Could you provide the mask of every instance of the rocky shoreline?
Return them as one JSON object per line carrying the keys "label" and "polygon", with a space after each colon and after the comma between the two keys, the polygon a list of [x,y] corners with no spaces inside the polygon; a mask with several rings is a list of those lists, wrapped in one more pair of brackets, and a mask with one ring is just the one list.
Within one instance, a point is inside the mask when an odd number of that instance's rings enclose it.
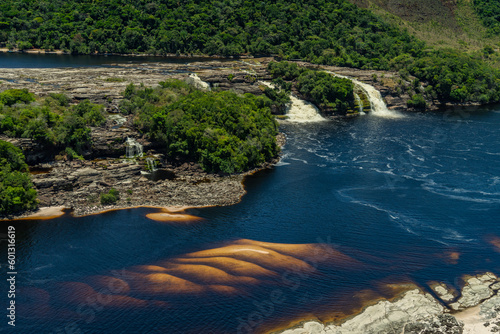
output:
{"label": "rocky shoreline", "polygon": [[[86,99],[104,105],[108,113],[106,126],[92,129],[93,147],[84,154],[85,161],[68,161],[56,151],[43,147],[29,139],[0,137],[22,148],[33,173],[33,181],[39,193],[40,207],[62,206],[72,209],[76,216],[104,211],[114,208],[137,206],[197,206],[230,205],[238,202],[244,192],[242,181],[245,174],[226,176],[204,173],[197,164],[179,161],[171,161],[161,154],[156,146],[134,130],[130,117],[119,113],[119,104],[123,97],[122,93],[128,84],[151,86],[170,78],[187,80],[195,84],[208,83],[212,89],[231,90],[241,93],[263,94],[264,87],[258,81],[268,81],[272,79],[267,70],[267,65],[273,58],[229,60],[213,60],[190,62],[186,57],[186,63],[155,62],[141,63],[138,56],[138,61],[109,65],[105,67],[2,69],[0,80],[0,91],[13,88],[26,88],[38,96],[45,96],[52,93],[65,93],[75,103]],[[321,66],[320,68],[358,79],[379,89],[390,109],[405,110],[409,95],[397,95],[395,88],[401,78],[394,72],[388,72]],[[142,158],[133,160],[124,158],[126,138],[132,138],[144,146],[144,157],[154,158],[160,165],[160,179],[147,173],[146,160]],[[115,206],[100,207],[99,194],[108,191],[112,186],[121,193],[121,198]],[[299,62],[300,66],[319,67],[308,63]],[[191,77],[194,72],[199,78]]]}
{"label": "rocky shoreline", "polygon": [[[190,77],[190,73],[196,72],[213,87],[244,93],[263,94],[258,84],[254,84],[257,77],[268,79],[264,64],[238,61],[230,62],[209,61],[203,62],[180,64],[161,63],[147,64],[121,64],[109,67],[37,69],[5,69],[2,74],[0,90],[15,88],[26,88],[39,96],[62,92],[69,96],[75,104],[86,99],[105,105],[108,113],[106,125],[92,129],[92,148],[83,154],[84,160],[68,160],[65,155],[35,143],[31,139],[0,137],[23,149],[32,174],[32,180],[37,190],[41,208],[52,207],[63,207],[72,210],[73,215],[80,216],[116,209],[134,207],[161,207],[182,206],[197,207],[231,205],[237,203],[245,192],[243,182],[244,177],[262,168],[268,168],[277,162],[277,158],[256,169],[242,174],[228,175],[206,173],[194,162],[173,160],[163,155],[161,150],[134,129],[130,116],[120,114],[118,108],[125,87],[131,82],[137,85],[154,86],[161,81],[171,78],[187,80],[196,85],[198,79]],[[125,155],[127,137],[143,146],[143,156],[128,160]],[[101,206],[100,195],[112,188],[118,189],[121,198],[114,206]],[[148,171],[147,158],[155,160],[155,172]],[[279,134],[278,143],[284,146],[284,134]],[[23,218],[38,213],[34,212],[10,218]]]}
{"label": "rocky shoreline", "polygon": [[[232,175],[207,174],[196,163],[169,159],[152,143],[134,130],[128,117],[118,113],[118,106],[125,88],[130,83],[153,86],[168,78],[189,79],[189,73],[195,73],[212,87],[244,93],[262,94],[262,88],[257,81],[271,79],[266,70],[266,65],[272,58],[225,61],[211,61],[181,64],[159,63],[138,63],[118,64],[107,67],[30,69],[1,69],[0,90],[25,87],[39,96],[62,92],[70,96],[74,103],[86,99],[105,105],[108,112],[108,121],[104,127],[92,129],[93,147],[84,155],[85,160],[69,160],[64,156],[40,146],[28,139],[0,138],[11,142],[23,149],[32,173],[33,182],[39,194],[40,207],[54,207],[71,209],[74,216],[79,216],[132,207],[196,207],[229,205],[237,203],[245,193],[243,178],[259,169],[242,174]],[[500,296],[500,279],[492,273],[465,278],[466,283],[460,292],[441,283],[433,283],[428,291],[414,285],[396,299],[380,301],[367,307],[360,313],[341,323],[303,322],[293,328],[274,333],[298,334],[309,333],[327,334],[382,333],[408,334],[425,333],[487,333],[500,331]],[[405,110],[409,95],[397,94],[396,89],[399,78],[397,73],[329,67],[321,67],[373,85],[380,90],[390,109]],[[144,147],[144,156],[128,160],[125,155],[127,138],[132,138]],[[98,196],[112,188],[118,189],[121,199],[113,206],[102,206]],[[53,211],[41,209],[38,213],[40,219],[54,217]],[[157,171],[150,173],[147,158],[155,159]],[[277,137],[280,145],[284,145],[284,134]],[[259,168],[272,167],[274,160]],[[34,213],[28,213],[22,216],[8,218],[25,218]]]}
{"label": "rocky shoreline", "polygon": [[[70,161],[58,156],[61,160],[35,164],[30,167],[32,180],[37,190],[41,208],[50,207],[63,207],[72,210],[73,216],[82,216],[112,210],[134,207],[199,207],[232,205],[238,202],[245,193],[243,181],[246,176],[264,168],[270,168],[278,161],[278,157],[256,169],[243,173],[231,175],[213,174],[204,172],[199,165],[193,162],[169,161],[162,155],[153,150],[148,150],[143,157],[128,159],[123,156],[114,158],[110,157],[90,160],[76,160]],[[100,194],[108,192],[112,187],[120,192],[120,199],[116,204],[104,206],[100,204]],[[152,172],[148,169],[146,157],[150,157],[156,161],[156,171]],[[32,216],[38,212],[29,212],[20,216],[8,218],[23,218]],[[284,145],[284,135],[280,134],[277,139],[280,146]],[[39,157],[36,153],[31,157],[31,161]],[[20,143],[13,142],[22,147],[26,142]]]}
{"label": "rocky shoreline", "polygon": [[432,294],[422,288],[415,285],[408,286],[405,291],[393,300],[382,300],[373,305],[365,307],[363,311],[339,323],[323,323],[316,320],[303,322],[290,329],[272,332],[275,334],[375,334],[486,334],[500,331],[500,297],[498,293],[500,289],[500,278],[494,274],[488,273],[464,277],[464,285],[460,293],[442,283],[436,283],[431,285]]}

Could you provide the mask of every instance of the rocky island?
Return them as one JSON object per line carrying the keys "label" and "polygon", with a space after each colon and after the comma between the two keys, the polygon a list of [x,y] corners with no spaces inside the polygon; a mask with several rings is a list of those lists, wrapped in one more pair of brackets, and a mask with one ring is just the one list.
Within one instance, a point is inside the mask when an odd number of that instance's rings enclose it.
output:
{"label": "rocky island", "polygon": [[[167,78],[180,79],[203,89],[230,90],[240,94],[250,93],[258,96],[264,94],[265,88],[260,82],[273,79],[266,68],[271,58],[235,61],[209,61],[181,64],[166,63],[130,64],[119,64],[107,67],[44,69],[35,68],[29,69],[15,69],[4,69],[0,83],[1,89],[27,89],[39,97],[62,93],[66,94],[74,104],[86,100],[105,106],[107,115],[103,126],[91,127],[92,146],[83,153],[84,160],[72,159],[47,146],[28,138],[9,138],[4,135],[0,138],[21,148],[30,167],[32,180],[39,194],[40,207],[60,206],[72,209],[75,215],[81,215],[119,208],[142,206],[167,207],[174,206],[206,206],[235,204],[245,192],[241,181],[248,172],[229,175],[204,172],[200,165],[194,162],[171,159],[158,151],[160,147],[134,127],[132,116],[121,113],[119,107],[123,97],[123,92],[129,84],[147,87],[154,87]],[[339,69],[326,67],[326,70],[339,71],[342,75],[355,77],[380,89],[390,108],[404,108],[409,96],[393,96],[392,83],[398,77],[398,73]],[[99,203],[99,195],[115,187],[121,194],[119,201],[113,206],[104,206]],[[141,156],[126,156],[131,140],[141,148]],[[155,173],[148,169],[148,159],[155,161]],[[281,133],[278,137],[278,143],[282,146],[285,140]],[[375,75],[382,76],[386,79],[374,82]],[[313,67],[309,64],[302,63],[298,65]],[[272,160],[265,166],[272,166]]]}

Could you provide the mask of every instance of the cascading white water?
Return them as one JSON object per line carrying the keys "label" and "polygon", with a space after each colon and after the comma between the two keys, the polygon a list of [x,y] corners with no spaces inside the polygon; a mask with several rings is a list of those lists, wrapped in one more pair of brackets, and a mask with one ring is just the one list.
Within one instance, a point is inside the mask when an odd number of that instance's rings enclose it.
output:
{"label": "cascading white water", "polygon": [[155,160],[152,158],[146,158],[146,162],[148,169],[148,171],[153,172],[155,172],[157,169],[155,164]]}
{"label": "cascading white water", "polygon": [[403,115],[393,110],[389,110],[385,104],[379,91],[372,86],[368,84],[362,82],[356,79],[341,75],[335,73],[330,71],[325,71],[334,76],[351,80],[354,84],[356,86],[363,90],[367,95],[369,99],[371,108],[371,114],[382,117],[393,118],[398,118],[403,117]]}
{"label": "cascading white water", "polygon": [[193,73],[191,74],[190,74],[186,81],[188,83],[192,85],[198,89],[205,90],[210,90],[210,84],[201,80],[198,76],[197,74]]}
{"label": "cascading white water", "polygon": [[356,101],[358,104],[358,111],[360,114],[364,114],[363,109],[363,104],[360,97],[357,93],[354,92],[354,96]]}
{"label": "cascading white water", "polygon": [[135,139],[127,137],[126,144],[126,157],[129,158],[142,157],[143,153],[143,146],[136,141]]}
{"label": "cascading white water", "polygon": [[[290,97],[291,103],[287,107],[286,111],[287,121],[297,123],[304,123],[325,121],[326,119],[321,116],[317,107],[313,104],[309,102],[300,99],[291,94]],[[258,82],[270,88],[274,88],[274,85],[268,82],[260,81]]]}
{"label": "cascading white water", "polygon": [[109,119],[115,122],[116,126],[122,126],[125,122],[126,124],[127,119],[121,115],[119,114],[115,114],[108,116],[108,120]]}
{"label": "cascading white water", "polygon": [[327,120],[321,116],[317,107],[313,104],[307,101],[302,100],[298,98],[293,95],[290,95],[291,104],[287,107],[286,114],[288,117],[288,121],[298,123],[319,122]]}

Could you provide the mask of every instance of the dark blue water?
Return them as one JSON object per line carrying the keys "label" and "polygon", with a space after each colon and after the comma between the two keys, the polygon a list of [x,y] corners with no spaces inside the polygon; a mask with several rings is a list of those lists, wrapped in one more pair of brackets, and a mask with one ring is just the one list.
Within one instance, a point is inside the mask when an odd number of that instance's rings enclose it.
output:
{"label": "dark blue water", "polygon": [[[196,57],[189,58],[169,57],[137,56],[103,56],[81,55],[36,54],[29,53],[4,53],[0,52],[0,68],[49,68],[72,67],[82,67],[105,66],[128,63],[131,64],[139,64],[151,62],[170,63],[181,64],[205,61],[214,60],[210,58]],[[224,61],[222,58],[218,61]]]}
{"label": "dark blue water", "polygon": [[[290,124],[281,126],[288,139],[281,162],[275,167],[248,177],[245,183],[247,193],[239,204],[233,206],[187,210],[205,220],[188,224],[171,224],[155,222],[144,217],[154,209],[125,210],[81,218],[64,217],[48,221],[11,222],[17,233],[19,303],[17,329],[21,333],[65,333],[75,328],[84,333],[243,333],[263,331],[299,318],[335,319],[361,306],[365,301],[357,293],[362,290],[372,290],[372,296],[392,296],[386,283],[412,282],[426,288],[429,281],[442,281],[459,288],[461,275],[492,271],[500,274],[500,252],[489,241],[500,235],[500,108],[488,110],[473,110],[448,113],[407,114],[400,118],[385,118],[369,115],[350,120],[309,124]],[[112,303],[98,303],[77,289],[67,288],[76,282],[87,284],[100,291],[93,282],[94,275],[121,278],[140,287],[146,276],[130,278],[126,274],[136,266],[153,265],[168,268],[191,252],[212,249],[236,242],[241,239],[285,244],[292,253],[296,244],[324,245],[350,257],[351,262],[334,257],[313,264],[316,270],[309,272],[291,271],[277,267],[291,263],[288,256],[262,266],[279,274],[253,283],[234,283],[231,294],[211,290],[189,293],[152,294],[140,288],[122,295],[146,302],[145,306],[128,301],[115,307]],[[271,299],[274,291],[283,298],[273,304],[264,304]],[[190,281],[200,283],[200,278],[188,275]],[[301,260],[308,255],[292,255]],[[7,256],[2,246],[2,259]],[[148,266],[150,273],[157,269]]]}

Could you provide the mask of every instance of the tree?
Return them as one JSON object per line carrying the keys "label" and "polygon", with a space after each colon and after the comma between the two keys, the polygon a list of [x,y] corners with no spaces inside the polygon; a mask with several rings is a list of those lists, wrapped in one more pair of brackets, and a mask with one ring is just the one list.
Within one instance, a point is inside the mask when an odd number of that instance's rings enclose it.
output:
{"label": "tree", "polygon": [[7,142],[0,140],[0,215],[4,215],[18,213],[22,211],[34,209],[37,205],[36,192],[33,188],[29,175],[27,172],[28,168],[24,160],[24,156],[19,148]]}

